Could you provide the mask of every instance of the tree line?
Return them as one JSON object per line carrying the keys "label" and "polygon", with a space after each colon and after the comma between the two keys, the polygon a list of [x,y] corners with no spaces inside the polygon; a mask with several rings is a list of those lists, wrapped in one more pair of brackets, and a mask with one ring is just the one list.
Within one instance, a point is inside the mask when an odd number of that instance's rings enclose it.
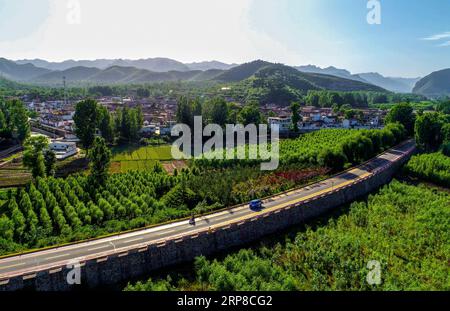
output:
{"label": "tree line", "polygon": [[108,144],[113,144],[117,142],[122,143],[136,143],[139,139],[139,133],[142,128],[144,120],[142,110],[140,106],[136,108],[129,108],[125,106],[113,113],[109,112],[107,108],[98,104],[95,100],[87,99],[76,104],[74,119],[75,127],[75,132],[81,143],[84,148],[89,149],[92,145],[97,134],[100,134]]}
{"label": "tree line", "polygon": [[0,140],[6,140],[15,141],[21,144],[30,134],[30,125],[28,121],[29,116],[29,112],[25,106],[22,101],[15,99],[5,101],[0,99]]}

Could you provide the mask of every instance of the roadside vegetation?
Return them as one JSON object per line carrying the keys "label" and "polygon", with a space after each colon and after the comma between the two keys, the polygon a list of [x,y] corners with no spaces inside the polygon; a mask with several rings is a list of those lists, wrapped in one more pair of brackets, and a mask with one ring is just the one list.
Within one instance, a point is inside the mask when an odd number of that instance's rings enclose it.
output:
{"label": "roadside vegetation", "polygon": [[[130,284],[125,289],[129,291],[206,290],[216,291],[309,290],[437,290],[445,291],[450,289],[448,259],[450,255],[450,193],[423,186],[412,186],[398,181],[394,181],[375,194],[369,196],[367,200],[353,203],[344,215],[302,230],[293,239],[279,238],[277,243],[266,241],[251,249],[244,249],[229,255],[222,259],[209,259],[200,256],[195,260],[193,272],[184,274],[172,273],[166,277]],[[369,271],[367,264],[374,259],[381,264],[381,285],[369,285],[366,280]]]}

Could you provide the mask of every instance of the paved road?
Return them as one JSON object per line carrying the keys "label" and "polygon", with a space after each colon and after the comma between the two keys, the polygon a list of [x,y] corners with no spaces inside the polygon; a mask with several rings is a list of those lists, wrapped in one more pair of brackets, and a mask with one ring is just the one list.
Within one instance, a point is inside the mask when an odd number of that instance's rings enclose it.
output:
{"label": "paved road", "polygon": [[280,209],[295,203],[321,195],[338,188],[343,187],[357,180],[372,175],[374,171],[392,163],[414,147],[414,143],[410,142],[402,146],[390,150],[362,166],[353,169],[319,183],[283,194],[275,196],[263,202],[263,210],[256,212],[249,209],[246,204],[229,210],[198,218],[195,225],[190,225],[188,221],[182,221],[98,240],[77,244],[6,258],[0,260],[0,280],[9,278],[13,276],[30,274],[39,271],[62,266],[74,261],[82,262],[88,258],[102,258],[113,252],[118,253],[133,249],[144,247],[151,243],[159,242],[184,235],[193,234],[198,231],[203,231],[238,222],[272,210]]}

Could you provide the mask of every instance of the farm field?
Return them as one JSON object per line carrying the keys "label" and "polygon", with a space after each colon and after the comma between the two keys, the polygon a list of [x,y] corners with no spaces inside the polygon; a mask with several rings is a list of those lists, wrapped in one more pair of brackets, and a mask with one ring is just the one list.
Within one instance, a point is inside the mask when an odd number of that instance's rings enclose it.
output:
{"label": "farm field", "polygon": [[130,146],[113,148],[112,153],[113,153],[111,169],[111,173],[123,173],[134,170],[143,171],[148,171],[152,169],[157,162],[172,161],[171,149],[171,145],[164,145],[162,146],[131,147]]}

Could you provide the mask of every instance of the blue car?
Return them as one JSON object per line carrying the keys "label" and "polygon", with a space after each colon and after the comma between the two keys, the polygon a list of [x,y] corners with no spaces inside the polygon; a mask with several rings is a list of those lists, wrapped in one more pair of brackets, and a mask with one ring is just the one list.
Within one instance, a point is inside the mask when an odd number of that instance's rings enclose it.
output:
{"label": "blue car", "polygon": [[261,209],[262,207],[262,201],[259,199],[255,200],[254,200],[249,203],[249,205],[250,209],[255,210]]}

